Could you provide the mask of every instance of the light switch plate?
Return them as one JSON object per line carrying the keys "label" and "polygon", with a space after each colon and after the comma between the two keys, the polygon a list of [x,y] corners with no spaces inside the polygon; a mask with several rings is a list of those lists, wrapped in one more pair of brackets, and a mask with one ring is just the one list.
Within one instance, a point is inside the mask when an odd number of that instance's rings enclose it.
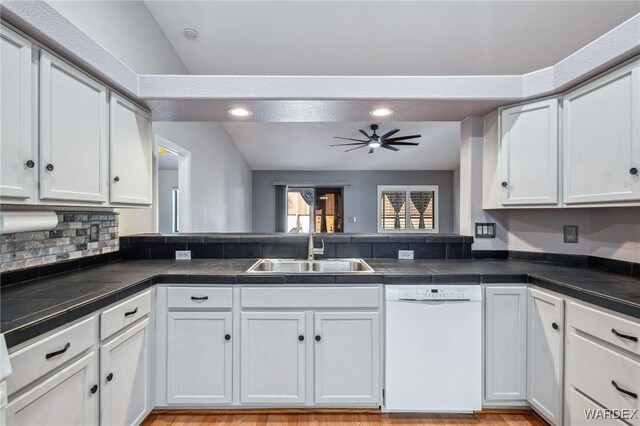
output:
{"label": "light switch plate", "polygon": [[563,227],[564,243],[578,243],[578,226],[574,225],[566,225]]}
{"label": "light switch plate", "polygon": [[398,250],[398,259],[406,260],[410,260],[414,259],[414,251],[412,250]]}
{"label": "light switch plate", "polygon": [[189,250],[176,250],[175,253],[175,259],[178,260],[191,260],[191,251]]}

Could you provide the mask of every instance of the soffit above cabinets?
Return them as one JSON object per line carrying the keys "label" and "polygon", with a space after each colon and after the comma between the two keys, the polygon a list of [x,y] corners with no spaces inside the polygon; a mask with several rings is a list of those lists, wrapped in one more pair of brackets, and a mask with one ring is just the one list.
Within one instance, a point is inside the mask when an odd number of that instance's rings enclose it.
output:
{"label": "soffit above cabinets", "polygon": [[[606,69],[640,53],[640,13],[551,66],[523,74],[503,75],[470,75],[382,76],[372,72],[365,76],[298,76],[258,75],[240,76],[190,75],[180,76],[158,75],[138,75],[45,2],[9,2],[3,4],[3,19],[37,39],[119,91],[152,109],[153,121],[225,121],[229,107],[242,106],[251,109],[253,114],[242,121],[273,121],[318,122],[367,120],[370,109],[390,106],[396,113],[388,119],[396,121],[458,121],[468,116],[485,114],[498,106],[559,92],[583,81]],[[360,56],[385,55],[378,49],[369,49]],[[469,2],[468,7],[485,7],[492,2]],[[615,6],[627,11],[614,19],[624,19],[622,15],[631,13],[626,6]],[[519,30],[506,21],[500,25],[506,25],[517,35]],[[582,7],[596,7],[583,4],[591,2],[577,2]],[[544,25],[539,31],[552,31]]]}

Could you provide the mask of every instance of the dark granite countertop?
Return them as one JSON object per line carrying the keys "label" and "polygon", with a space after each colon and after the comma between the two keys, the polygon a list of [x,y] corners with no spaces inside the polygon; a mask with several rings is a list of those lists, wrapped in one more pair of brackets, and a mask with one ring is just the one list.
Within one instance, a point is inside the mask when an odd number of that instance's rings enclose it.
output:
{"label": "dark granite countertop", "polygon": [[367,261],[376,273],[355,275],[341,274],[251,274],[245,272],[256,259],[228,260],[212,260],[183,261],[167,260],[148,260],[122,261],[2,287],[0,301],[0,331],[4,333],[9,348],[86,315],[152,286],[157,283],[196,284],[335,284],[364,283],[407,284],[433,284],[530,283],[600,306],[640,318],[640,278],[588,268],[519,260],[416,260],[372,259]]}

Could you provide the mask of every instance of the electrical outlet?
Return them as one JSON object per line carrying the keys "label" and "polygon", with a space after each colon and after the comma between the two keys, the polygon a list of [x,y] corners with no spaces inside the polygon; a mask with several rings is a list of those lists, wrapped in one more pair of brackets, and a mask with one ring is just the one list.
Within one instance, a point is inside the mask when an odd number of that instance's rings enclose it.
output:
{"label": "electrical outlet", "polygon": [[353,216],[351,217],[349,217],[348,220],[350,223],[356,223],[357,219],[357,217]]}
{"label": "electrical outlet", "polygon": [[565,225],[563,228],[564,239],[564,243],[578,243],[578,226],[574,225]]}
{"label": "electrical outlet", "polygon": [[176,250],[175,253],[175,259],[178,260],[191,260],[191,251],[189,250]]}
{"label": "electrical outlet", "polygon": [[414,251],[412,250],[398,250],[398,259],[407,260],[413,260],[414,258]]}

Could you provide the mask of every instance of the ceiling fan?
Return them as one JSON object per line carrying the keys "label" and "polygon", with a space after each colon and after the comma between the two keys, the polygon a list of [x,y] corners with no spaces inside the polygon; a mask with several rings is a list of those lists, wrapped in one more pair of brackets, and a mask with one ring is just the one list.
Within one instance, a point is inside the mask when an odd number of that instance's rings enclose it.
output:
{"label": "ceiling fan", "polygon": [[352,151],[364,147],[369,147],[369,154],[373,153],[375,148],[383,148],[394,151],[398,151],[399,149],[395,147],[400,145],[415,146],[420,144],[416,142],[406,142],[406,140],[420,138],[422,135],[415,135],[391,137],[399,131],[399,129],[392,130],[380,136],[376,132],[379,127],[377,124],[372,124],[370,127],[373,132],[370,136],[365,130],[359,130],[368,140],[352,139],[354,138],[333,137],[337,139],[356,141],[356,143],[334,144],[330,146],[341,146],[360,145],[345,151],[346,152]]}

